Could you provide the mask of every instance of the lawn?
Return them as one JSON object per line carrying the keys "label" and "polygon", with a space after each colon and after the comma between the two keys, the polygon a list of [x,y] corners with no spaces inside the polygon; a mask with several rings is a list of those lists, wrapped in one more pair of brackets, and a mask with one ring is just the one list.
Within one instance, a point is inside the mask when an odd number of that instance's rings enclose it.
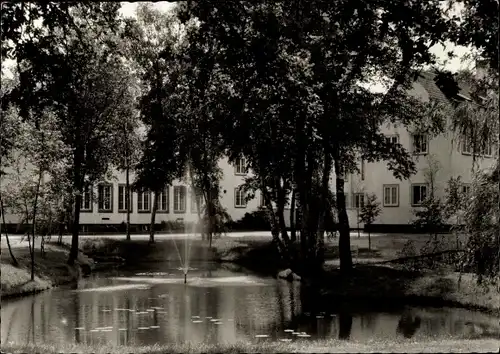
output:
{"label": "lawn", "polygon": [[260,343],[253,342],[243,342],[236,344],[192,344],[188,343],[163,346],[158,345],[135,347],[122,347],[118,349],[114,346],[102,345],[95,345],[91,346],[66,344],[62,346],[49,344],[23,345],[19,346],[2,344],[2,350],[6,353],[67,353],[93,353],[97,354],[112,353],[140,353],[149,354],[172,353],[240,353],[244,352],[269,353],[333,353],[364,353],[383,352],[392,353],[396,352],[405,353],[433,353],[437,352],[448,353],[497,352],[499,348],[498,340],[449,340],[416,342],[412,341],[362,342],[335,340],[302,340],[286,343],[264,341]]}
{"label": "lawn", "polygon": [[30,293],[42,291],[55,286],[73,281],[80,275],[80,266],[93,267],[93,261],[86,256],[80,253],[75,266],[71,267],[66,264],[70,252],[65,248],[59,247],[55,245],[45,245],[46,252],[44,257],[41,256],[39,248],[35,250],[35,280],[31,282],[31,260],[29,250],[27,246],[17,247],[13,248],[13,252],[18,262],[17,266],[13,266],[9,251],[3,251],[0,257],[2,297],[17,296]]}

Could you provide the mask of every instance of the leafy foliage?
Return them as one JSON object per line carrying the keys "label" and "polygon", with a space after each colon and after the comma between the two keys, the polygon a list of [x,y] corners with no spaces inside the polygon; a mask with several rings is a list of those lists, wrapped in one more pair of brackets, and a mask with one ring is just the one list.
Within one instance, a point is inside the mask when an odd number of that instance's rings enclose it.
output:
{"label": "leafy foliage", "polygon": [[366,200],[361,209],[359,216],[360,221],[369,226],[373,223],[380,214],[382,210],[380,204],[377,200],[377,196],[374,194],[368,194]]}
{"label": "leafy foliage", "polygon": [[[448,27],[437,1],[396,3],[355,1],[290,3],[237,2],[221,5],[200,1],[182,3],[178,17],[184,21],[196,19],[198,25],[187,36],[190,48],[204,48],[207,61],[215,64],[222,79],[217,109],[224,126],[224,137],[231,162],[244,155],[255,176],[252,188],[263,191],[268,203],[274,242],[280,246],[280,233],[284,243],[283,252],[289,240],[281,222],[283,198],[295,183],[302,217],[302,251],[312,256],[312,263],[320,264],[324,220],[327,209],[328,181],[333,168],[337,177],[337,206],[341,228],[341,263],[347,271],[351,266],[349,251],[348,224],[343,187],[343,175],[355,169],[355,161],[361,155],[368,162],[384,160],[397,177],[408,177],[414,172],[415,166],[409,154],[399,145],[388,144],[380,129],[381,123],[401,121],[407,125],[429,115],[427,106],[406,96],[404,89],[411,81],[412,73],[422,65],[434,62],[428,47],[444,39]],[[375,75],[393,80],[393,84],[387,94],[376,94],[360,86]],[[320,186],[319,199],[311,191],[314,183]],[[402,13],[413,13],[412,17],[401,16]],[[191,56],[193,62],[202,63],[199,59]]]}
{"label": "leafy foliage", "polygon": [[487,280],[492,280],[498,282],[500,271],[499,267],[500,257],[500,236],[498,232],[498,222],[500,213],[498,200],[500,198],[498,186],[500,173],[500,166],[497,159],[496,165],[490,171],[482,172],[478,172],[473,182],[472,196],[467,205],[465,212],[465,229],[469,237],[467,245],[468,256],[467,260],[468,264],[473,266],[480,282]]}

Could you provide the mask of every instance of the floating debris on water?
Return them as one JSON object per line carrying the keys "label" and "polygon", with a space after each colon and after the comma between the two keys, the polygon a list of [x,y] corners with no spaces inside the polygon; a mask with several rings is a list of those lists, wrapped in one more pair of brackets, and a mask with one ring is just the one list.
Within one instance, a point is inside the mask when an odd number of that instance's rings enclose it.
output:
{"label": "floating debris on water", "polygon": [[200,320],[193,320],[192,323],[201,323],[204,321]]}
{"label": "floating debris on water", "polygon": [[115,311],[130,311],[130,309],[122,308],[115,308]]}
{"label": "floating debris on water", "polygon": [[282,338],[280,339],[279,340],[279,341],[284,342],[290,342],[293,340],[290,338]]}
{"label": "floating debris on water", "polygon": [[138,330],[146,330],[150,328],[151,327],[138,327]]}
{"label": "floating debris on water", "polygon": [[201,317],[199,316],[191,316],[191,318],[195,318],[198,319]]}
{"label": "floating debris on water", "polygon": [[224,323],[219,321],[218,322],[214,322],[215,325],[221,325]]}
{"label": "floating debris on water", "polygon": [[284,332],[296,332],[292,329],[285,329]]}
{"label": "floating debris on water", "polygon": [[147,309],[146,312],[154,312],[155,310],[151,308],[152,309]]}
{"label": "floating debris on water", "polygon": [[257,338],[267,338],[270,336],[266,334],[259,334],[254,336]]}
{"label": "floating debris on water", "polygon": [[154,325],[155,326],[150,326],[151,329],[155,329],[160,328],[160,326]]}
{"label": "floating debris on water", "polygon": [[300,334],[298,335],[297,336],[297,337],[306,338],[311,337],[311,335],[305,334]]}
{"label": "floating debris on water", "polygon": [[207,319],[212,319],[214,317],[208,316],[204,317]]}
{"label": "floating debris on water", "polygon": [[99,332],[99,330],[97,329],[94,329],[90,330],[90,332]]}

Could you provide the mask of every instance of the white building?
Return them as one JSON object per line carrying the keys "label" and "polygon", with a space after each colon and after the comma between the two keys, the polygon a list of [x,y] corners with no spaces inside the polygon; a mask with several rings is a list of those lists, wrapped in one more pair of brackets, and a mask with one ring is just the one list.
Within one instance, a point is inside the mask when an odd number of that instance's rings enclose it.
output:
{"label": "white building", "polygon": [[[425,170],[428,166],[428,158],[431,156],[439,162],[440,168],[437,173],[434,186],[436,195],[443,197],[447,181],[452,177],[461,176],[465,189],[469,188],[472,176],[472,158],[469,146],[457,143],[457,139],[451,132],[432,138],[421,135],[413,135],[403,126],[386,125],[382,128],[388,139],[398,142],[414,155],[418,172],[409,179],[401,181],[396,179],[387,168],[386,162],[372,163],[360,163],[360,173],[347,176],[345,186],[347,208],[351,228],[364,227],[357,223],[357,213],[367,194],[375,193],[381,203],[382,213],[375,222],[374,226],[390,228],[408,225],[413,218],[413,210],[418,207],[430,188],[425,177]],[[93,186],[94,194],[87,191],[83,196],[80,222],[84,231],[90,230],[96,225],[108,225],[111,231],[126,221],[125,190],[125,173],[116,172],[111,182]],[[262,202],[260,192],[256,193],[255,198],[246,203],[243,195],[238,187],[244,183],[245,172],[243,160],[233,166],[226,159],[222,159],[219,164],[223,171],[223,177],[220,184],[221,190],[221,202],[234,221],[241,219],[245,213],[255,211]],[[180,220],[188,224],[199,221],[194,194],[186,181],[177,180],[160,194],[155,223]],[[130,224],[146,231],[150,225],[153,193],[140,193],[132,192]],[[433,81],[434,74],[425,73],[414,84],[410,93],[427,101],[432,97],[444,101],[448,101]],[[487,168],[494,164],[495,150],[492,146],[479,161],[479,168]],[[7,224],[16,224],[18,220],[15,215],[6,214]],[[335,191],[335,179],[333,175],[331,189]],[[129,181],[135,180],[132,173]],[[285,215],[288,223],[290,215]],[[97,195],[97,201],[91,196]]]}

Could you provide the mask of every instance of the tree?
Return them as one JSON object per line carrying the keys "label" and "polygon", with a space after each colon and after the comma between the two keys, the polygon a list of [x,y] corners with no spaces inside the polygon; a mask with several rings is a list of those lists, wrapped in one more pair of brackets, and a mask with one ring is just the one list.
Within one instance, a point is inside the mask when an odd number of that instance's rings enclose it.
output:
{"label": "tree", "polygon": [[[467,76],[472,79],[471,101],[462,102],[456,109],[452,117],[454,131],[459,132],[462,139],[469,139],[473,147],[474,160],[490,143],[498,149],[500,147],[498,139],[499,133],[498,114],[499,100],[499,91],[498,82],[500,73],[498,49],[498,42],[499,24],[498,20],[499,4],[496,0],[483,1],[463,0],[458,3],[463,5],[459,14],[454,18],[455,26],[450,39],[455,43],[463,45],[471,45],[477,52],[475,58],[477,63],[481,62],[484,66],[485,74],[482,78]],[[466,232],[470,236],[467,244],[469,251],[469,259],[472,264],[478,265],[476,272],[480,274],[479,281],[485,278],[495,279],[500,261],[500,214],[498,205],[491,202],[499,199],[494,191],[500,189],[500,180],[497,175],[500,164],[500,153],[497,153],[495,164],[491,171],[482,172],[478,170],[473,187],[473,195],[465,213]],[[496,228],[491,224],[491,220],[496,220]]]}
{"label": "tree", "polygon": [[465,212],[466,202],[469,196],[464,192],[461,191],[462,186],[461,177],[452,177],[447,181],[446,194],[446,199],[444,203],[444,215],[448,222],[451,223],[451,231],[456,235],[456,246],[457,250],[460,249],[460,240],[459,236],[463,230],[463,213]]}
{"label": "tree", "polygon": [[453,18],[455,24],[449,38],[456,44],[467,46],[472,45],[478,52],[478,56],[488,61],[490,67],[498,72],[500,71],[499,64],[498,44],[499,26],[498,18],[499,8],[499,3],[495,0],[486,0],[482,1],[472,0],[448,0],[449,6],[455,6],[460,10]]}
{"label": "tree", "polygon": [[[120,58],[120,52],[116,50],[118,39],[114,32],[118,25],[117,16],[118,5],[109,3],[72,7],[57,21],[27,28],[26,39],[15,44],[15,56],[20,77],[20,84],[10,97],[20,108],[21,116],[26,120],[31,119],[31,111],[35,116],[49,107],[54,112],[64,144],[72,151],[71,161],[66,171],[72,182],[73,194],[72,198],[73,212],[72,243],[68,263],[73,265],[78,252],[79,219],[83,187],[101,178],[107,171],[113,156],[114,147],[112,133],[118,131],[120,119],[130,109],[131,97],[129,88],[130,76]],[[36,6],[29,5],[18,9],[25,11],[24,15],[33,20],[39,12]],[[76,25],[68,27],[67,22]]]}
{"label": "tree", "polygon": [[[114,137],[116,138],[116,142],[114,143],[116,156],[114,163],[119,171],[125,171],[126,178],[125,191],[125,200],[124,200],[126,211],[126,240],[130,241],[130,214],[132,207],[131,202],[132,204],[131,196],[132,192],[130,180],[130,172],[135,170],[136,166],[140,159],[141,151],[141,138],[138,131],[139,127],[137,117],[135,115],[124,116],[117,133]],[[131,114],[135,113],[132,109],[128,112]]]}
{"label": "tree", "polygon": [[151,220],[150,242],[154,242],[154,226],[157,201],[156,197],[165,186],[170,185],[175,178],[180,178],[184,172],[185,157],[180,154],[180,146],[179,121],[177,114],[182,108],[182,103],[175,94],[180,78],[180,66],[172,59],[177,50],[178,35],[175,31],[175,22],[173,17],[155,10],[151,6],[141,5],[137,9],[137,20],[127,19],[123,37],[128,43],[128,52],[133,59],[134,69],[140,82],[141,92],[139,99],[140,118],[146,129],[147,135],[143,145],[143,153],[139,162],[136,167],[136,178],[133,185],[134,190],[147,190],[155,192],[155,198]]}
{"label": "tree", "polygon": [[368,230],[368,240],[369,250],[371,250],[371,231],[370,227],[376,219],[380,214],[382,210],[380,204],[377,200],[377,196],[374,194],[368,194],[365,202],[361,208],[361,212],[359,215],[359,220],[365,224],[365,226]]}
{"label": "tree", "polygon": [[427,186],[427,192],[422,198],[421,205],[413,211],[416,218],[413,222],[413,225],[420,231],[428,232],[430,236],[429,243],[432,242],[434,252],[438,246],[437,234],[442,231],[445,225],[445,206],[440,197],[436,196],[437,188],[437,175],[441,166],[439,162],[433,155],[428,155],[427,160],[428,165],[424,170],[424,176]]}
{"label": "tree", "polygon": [[[0,133],[0,212],[2,219],[0,229],[4,230],[10,256],[14,265],[19,263],[13,254],[6,226],[5,215],[6,209],[4,205],[4,191],[3,184],[4,178],[7,174],[6,169],[12,164],[16,147],[17,138],[20,133],[20,122],[15,108],[10,105],[4,103],[3,97],[11,90],[13,85],[15,84],[13,80],[6,80],[2,75],[2,85],[1,92],[2,102],[0,120],[0,125],[2,129]],[[2,233],[0,230],[0,236]]]}
{"label": "tree", "polygon": [[[183,4],[180,19],[197,19],[197,34],[188,37],[190,45],[197,41],[207,44],[207,51],[230,79],[228,95],[221,103],[226,109],[225,136],[233,162],[238,156],[245,156],[258,184],[254,186],[267,194],[270,187],[278,193],[265,197],[269,213],[274,214],[272,198],[276,198],[276,216],[271,218],[273,239],[282,254],[287,252],[288,238],[280,229],[278,196],[292,183],[296,184],[301,217],[301,248],[307,268],[319,268],[322,264],[324,224],[331,171],[335,170],[337,208],[339,212],[341,268],[349,272],[352,266],[349,242],[349,224],[345,208],[344,175],[356,169],[354,160],[360,153],[368,163],[385,159],[398,177],[409,177],[415,168],[410,156],[401,146],[389,146],[378,128],[382,122],[399,120],[408,123],[424,118],[422,104],[406,97],[404,91],[415,69],[433,60],[428,50],[433,43],[443,40],[447,28],[437,1],[428,2],[423,6],[415,3],[357,2],[312,2],[295,4],[238,2],[221,6],[199,0]],[[393,79],[394,83],[386,95],[378,95],[357,86],[375,73]],[[311,193],[314,182],[321,186],[318,196]],[[400,15],[409,12],[414,14],[411,19]]]}

